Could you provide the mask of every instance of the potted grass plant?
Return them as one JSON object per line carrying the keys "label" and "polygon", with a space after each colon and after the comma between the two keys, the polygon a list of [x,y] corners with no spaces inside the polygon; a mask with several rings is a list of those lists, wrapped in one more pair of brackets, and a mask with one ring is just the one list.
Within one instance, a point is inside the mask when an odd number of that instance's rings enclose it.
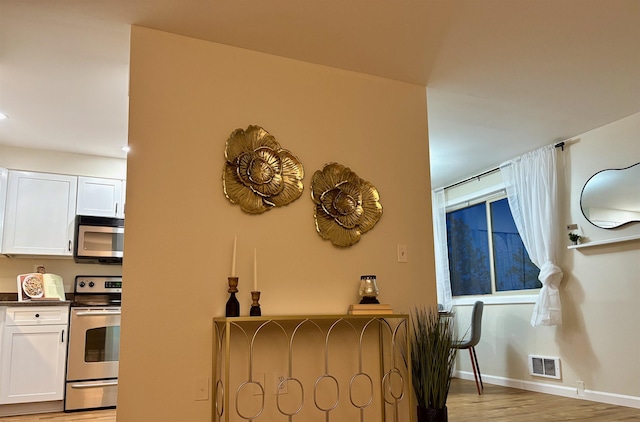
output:
{"label": "potted grass plant", "polygon": [[568,236],[571,241],[573,245],[577,245],[580,241],[582,237],[578,234],[573,232],[569,232],[571,233],[568,233]]}
{"label": "potted grass plant", "polygon": [[417,402],[417,410],[418,422],[446,422],[448,418],[446,403],[448,395],[456,357],[457,349],[453,347],[455,343],[455,336],[452,319],[448,317],[441,318],[437,310],[433,308],[426,308],[416,307],[411,316],[412,330],[410,343],[411,347],[410,365],[412,372],[412,383]]}

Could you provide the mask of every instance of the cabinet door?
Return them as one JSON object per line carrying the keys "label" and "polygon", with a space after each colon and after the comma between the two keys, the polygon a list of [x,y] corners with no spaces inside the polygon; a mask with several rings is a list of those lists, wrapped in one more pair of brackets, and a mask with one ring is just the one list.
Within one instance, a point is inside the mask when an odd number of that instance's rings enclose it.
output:
{"label": "cabinet door", "polygon": [[0,368],[0,404],[22,403],[58,400],[62,400],[64,391],[67,330],[67,325],[44,325],[42,326],[5,326],[2,342]]}
{"label": "cabinet door", "polygon": [[72,244],[76,203],[77,177],[73,176],[17,171],[10,170],[8,176],[7,200],[3,244],[3,252],[9,254],[72,255]]}
{"label": "cabinet door", "polygon": [[122,180],[122,200],[121,215],[117,217],[119,217],[124,218],[125,214],[126,204],[126,180]]}
{"label": "cabinet door", "polygon": [[122,217],[123,213],[123,198],[122,180],[85,177],[78,177],[78,190],[77,207],[76,214],[83,215],[113,217]]}
{"label": "cabinet door", "polygon": [[0,253],[3,252],[2,242],[4,223],[5,208],[6,200],[7,182],[8,170],[0,167]]}

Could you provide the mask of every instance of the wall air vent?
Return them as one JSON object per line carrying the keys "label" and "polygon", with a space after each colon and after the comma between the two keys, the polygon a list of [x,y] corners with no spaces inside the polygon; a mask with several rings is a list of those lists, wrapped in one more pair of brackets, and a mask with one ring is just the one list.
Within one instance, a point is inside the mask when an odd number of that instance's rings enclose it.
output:
{"label": "wall air vent", "polygon": [[528,360],[529,372],[531,375],[556,379],[561,379],[560,360],[558,357],[550,357],[542,356],[528,355]]}

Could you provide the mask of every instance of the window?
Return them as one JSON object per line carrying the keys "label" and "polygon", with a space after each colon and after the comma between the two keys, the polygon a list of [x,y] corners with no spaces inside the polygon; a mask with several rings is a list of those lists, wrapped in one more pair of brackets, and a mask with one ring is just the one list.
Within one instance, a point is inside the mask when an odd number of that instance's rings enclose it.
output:
{"label": "window", "polygon": [[519,235],[510,212],[507,199],[502,196],[481,200],[471,205],[449,211],[446,216],[448,250],[452,295],[456,296],[489,294],[501,292],[542,288],[541,284],[537,278],[539,270],[530,260]]}

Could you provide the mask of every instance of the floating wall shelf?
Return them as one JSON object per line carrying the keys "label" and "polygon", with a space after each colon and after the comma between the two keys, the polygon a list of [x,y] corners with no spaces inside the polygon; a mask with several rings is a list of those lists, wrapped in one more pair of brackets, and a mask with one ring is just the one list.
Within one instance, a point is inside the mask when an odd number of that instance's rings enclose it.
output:
{"label": "floating wall shelf", "polygon": [[640,234],[638,235],[629,236],[596,241],[595,241],[568,246],[568,249],[578,249],[597,246],[624,242],[636,240],[640,240]]}

